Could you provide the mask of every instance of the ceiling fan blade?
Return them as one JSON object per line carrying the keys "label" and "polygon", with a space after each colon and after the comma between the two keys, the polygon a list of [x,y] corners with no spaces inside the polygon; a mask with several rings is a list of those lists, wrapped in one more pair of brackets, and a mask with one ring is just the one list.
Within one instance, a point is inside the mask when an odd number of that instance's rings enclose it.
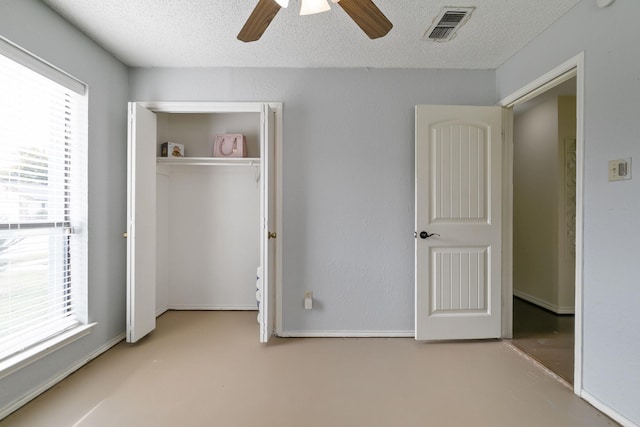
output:
{"label": "ceiling fan blade", "polygon": [[384,36],[392,29],[393,25],[380,10],[371,0],[339,0],[338,3],[360,28],[366,33],[369,38],[374,39],[379,38]]}
{"label": "ceiling fan blade", "polygon": [[259,0],[256,6],[244,25],[237,37],[237,39],[245,42],[250,42],[258,40],[263,34],[280,9],[281,9],[280,5],[274,0]]}

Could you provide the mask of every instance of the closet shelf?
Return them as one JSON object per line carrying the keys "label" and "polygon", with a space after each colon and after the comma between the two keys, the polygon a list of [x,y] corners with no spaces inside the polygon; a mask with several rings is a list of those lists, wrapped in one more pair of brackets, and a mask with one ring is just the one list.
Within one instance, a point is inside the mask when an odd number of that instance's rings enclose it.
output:
{"label": "closet shelf", "polygon": [[210,157],[193,157],[175,158],[157,157],[157,163],[162,164],[173,165],[196,166],[255,166],[260,164],[260,158],[232,158]]}

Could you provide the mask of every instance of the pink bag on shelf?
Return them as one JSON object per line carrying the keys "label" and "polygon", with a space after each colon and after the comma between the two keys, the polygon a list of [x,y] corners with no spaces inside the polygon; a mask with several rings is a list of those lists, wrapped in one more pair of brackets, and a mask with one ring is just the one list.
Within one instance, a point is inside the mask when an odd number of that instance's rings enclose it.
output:
{"label": "pink bag on shelf", "polygon": [[221,135],[216,135],[214,142],[214,148],[213,157],[247,157],[247,146],[246,137],[241,134],[225,134]]}

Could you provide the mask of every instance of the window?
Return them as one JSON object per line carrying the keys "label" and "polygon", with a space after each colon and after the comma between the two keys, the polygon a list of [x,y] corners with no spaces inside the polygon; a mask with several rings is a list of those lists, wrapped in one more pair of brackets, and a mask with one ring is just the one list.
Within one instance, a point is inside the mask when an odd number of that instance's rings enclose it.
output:
{"label": "window", "polygon": [[84,85],[0,38],[0,196],[0,362],[13,358],[87,323],[86,302],[86,132],[86,89]]}

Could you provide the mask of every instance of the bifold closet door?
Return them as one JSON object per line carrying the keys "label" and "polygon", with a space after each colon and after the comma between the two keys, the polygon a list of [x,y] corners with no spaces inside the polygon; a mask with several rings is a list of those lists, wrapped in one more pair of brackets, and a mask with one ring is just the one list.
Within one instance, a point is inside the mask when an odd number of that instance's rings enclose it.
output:
{"label": "bifold closet door", "polygon": [[262,290],[262,301],[259,314],[260,328],[260,342],[267,342],[275,330],[276,298],[276,245],[279,241],[276,228],[276,200],[275,147],[275,112],[266,104],[263,113],[263,125],[261,145],[261,174],[262,180],[261,203],[262,224],[261,243],[261,263],[263,271]]}
{"label": "bifold closet door", "polygon": [[127,302],[126,342],[136,342],[154,329],[156,324],[155,296],[156,290],[156,141],[157,127],[156,114],[134,103],[129,103],[128,149],[127,220]]}

